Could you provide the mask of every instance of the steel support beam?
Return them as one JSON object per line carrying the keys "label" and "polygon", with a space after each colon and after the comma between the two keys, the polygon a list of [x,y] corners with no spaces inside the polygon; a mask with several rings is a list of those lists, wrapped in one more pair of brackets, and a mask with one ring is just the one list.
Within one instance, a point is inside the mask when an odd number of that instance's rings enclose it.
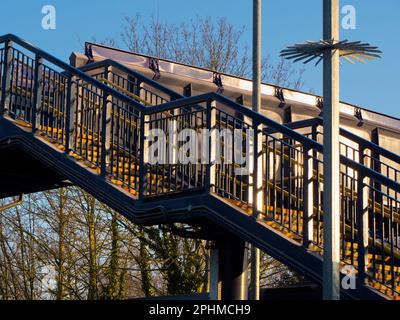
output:
{"label": "steel support beam", "polygon": [[[339,51],[328,50],[324,53],[323,80],[324,108],[323,113],[324,137],[324,199],[323,203],[324,213],[324,252],[323,275],[323,298],[326,300],[340,300],[340,273],[339,269],[340,255],[340,195],[339,180],[340,180],[339,129]],[[325,40],[330,40],[339,41],[339,0],[324,0],[323,5],[323,36]]]}

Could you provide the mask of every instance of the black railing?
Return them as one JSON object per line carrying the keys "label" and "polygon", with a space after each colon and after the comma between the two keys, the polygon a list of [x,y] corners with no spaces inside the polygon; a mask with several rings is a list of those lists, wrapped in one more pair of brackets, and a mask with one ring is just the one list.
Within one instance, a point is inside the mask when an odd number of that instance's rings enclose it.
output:
{"label": "black railing", "polygon": [[172,90],[161,85],[157,82],[115,61],[107,59],[80,67],[80,70],[86,72],[111,87],[118,91],[147,106],[156,106],[171,101],[183,98],[184,96]]}
{"label": "black railing", "polygon": [[[140,199],[149,197],[200,190],[212,193],[240,207],[249,214],[261,219],[288,234],[307,247],[323,249],[323,149],[320,143],[323,137],[318,131],[319,119],[293,125],[289,128],[220,95],[212,93],[190,98],[185,98],[138,74],[125,78],[109,68],[95,74],[96,79],[66,64],[12,35],[0,37],[1,89],[1,114],[19,122],[58,144],[61,151],[84,161],[101,175],[119,185]],[[398,293],[399,243],[399,199],[400,185],[397,180],[397,172],[390,162],[400,163],[399,156],[342,130],[341,135],[352,141],[352,146],[342,145],[341,168],[341,216],[342,262],[357,267],[360,279],[367,277]],[[164,156],[163,161],[151,161],[151,143],[149,134],[155,128],[165,133],[165,140],[157,154]],[[191,129],[190,137],[182,140],[178,135],[186,129]],[[187,163],[182,160],[196,148],[195,156]],[[196,147],[184,149],[186,142],[197,141]],[[307,127],[306,134],[295,131]]]}

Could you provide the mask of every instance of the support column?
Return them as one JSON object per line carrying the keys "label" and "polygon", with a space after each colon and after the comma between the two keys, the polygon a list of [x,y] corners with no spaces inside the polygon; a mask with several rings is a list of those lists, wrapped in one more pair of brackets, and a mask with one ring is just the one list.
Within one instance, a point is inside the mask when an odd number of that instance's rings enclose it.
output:
{"label": "support column", "polygon": [[[340,178],[339,119],[339,51],[327,50],[324,54],[323,90],[324,98],[323,123],[324,127],[324,206],[324,251],[323,274],[323,298],[326,300],[340,300],[340,274],[339,270],[340,254],[340,193],[339,182]],[[339,0],[324,0],[323,5],[324,26],[323,31],[323,36],[325,40],[330,40],[339,41]]]}
{"label": "support column", "polygon": [[215,243],[213,243],[210,249],[210,264],[209,269],[210,267],[209,278],[209,296],[210,300],[220,300],[221,298],[221,285],[219,273],[219,251]]}
{"label": "support column", "polygon": [[221,284],[221,300],[247,300],[247,293],[246,295],[247,288],[247,266],[248,260],[246,244],[243,240],[229,234],[229,235],[218,241],[218,251],[219,273]]}

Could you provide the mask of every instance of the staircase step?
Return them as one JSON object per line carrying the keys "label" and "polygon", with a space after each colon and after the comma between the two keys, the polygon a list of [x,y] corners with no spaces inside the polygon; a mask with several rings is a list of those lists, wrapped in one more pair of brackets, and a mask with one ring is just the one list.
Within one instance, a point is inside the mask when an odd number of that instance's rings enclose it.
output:
{"label": "staircase step", "polygon": [[[376,280],[383,281],[383,274],[381,273],[376,273],[375,276]],[[385,280],[388,284],[392,279],[393,278],[391,274],[385,274]],[[394,278],[396,283],[398,283],[400,286],[400,275],[396,273]]]}
{"label": "staircase step", "polygon": [[400,286],[396,286],[394,289],[394,290],[389,288],[386,286],[378,282],[374,281],[375,282],[369,282],[369,285],[373,288],[382,293],[388,296],[389,298],[397,300],[400,300]]}

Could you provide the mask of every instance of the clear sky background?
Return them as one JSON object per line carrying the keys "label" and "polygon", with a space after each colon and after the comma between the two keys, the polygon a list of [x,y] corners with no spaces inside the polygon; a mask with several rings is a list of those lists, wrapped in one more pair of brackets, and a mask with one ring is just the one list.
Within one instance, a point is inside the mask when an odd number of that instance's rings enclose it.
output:
{"label": "clear sky background", "polygon": [[[195,17],[225,17],[238,28],[245,26],[244,42],[250,47],[252,36],[252,0],[79,0],[2,0],[1,7],[0,34],[13,33],[44,49],[63,60],[67,61],[70,54],[73,50],[82,51],[82,45],[86,40],[103,39],[108,36],[118,36],[122,30],[124,16],[134,16],[139,12],[145,20],[152,13],[158,13],[164,21],[177,23],[186,22]],[[357,30],[341,30],[341,39],[359,40],[379,46],[384,53],[383,59],[365,64],[351,65],[345,62],[341,69],[341,100],[400,118],[399,98],[400,88],[400,0],[342,0],[341,5],[353,5],[357,11]],[[322,0],[263,0],[263,55],[270,54],[273,61],[278,61],[280,50],[289,45],[307,40],[319,40],[322,36]],[[305,90],[312,89],[318,94],[322,94],[322,68],[308,65],[305,74]],[[41,26],[42,15],[41,8],[46,4],[55,5],[57,12],[57,29],[45,31]]]}

